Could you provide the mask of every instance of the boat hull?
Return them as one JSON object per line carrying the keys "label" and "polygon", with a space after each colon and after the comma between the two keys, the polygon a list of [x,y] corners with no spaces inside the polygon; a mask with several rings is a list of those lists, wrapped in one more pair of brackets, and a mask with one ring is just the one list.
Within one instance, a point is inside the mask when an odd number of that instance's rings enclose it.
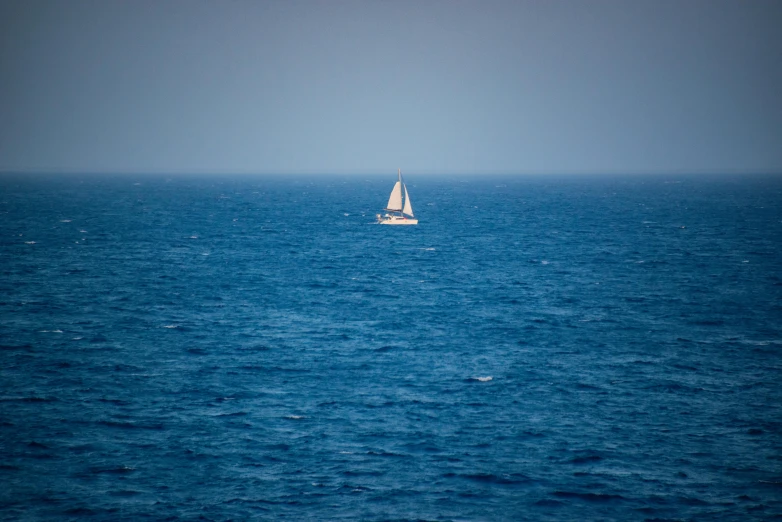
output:
{"label": "boat hull", "polygon": [[394,221],[384,221],[380,222],[380,224],[385,225],[416,225],[418,224],[418,220],[413,219],[415,220],[408,220],[404,222]]}
{"label": "boat hull", "polygon": [[414,218],[408,218],[396,216],[390,216],[386,217],[378,217],[378,224],[385,225],[418,225],[418,220]]}

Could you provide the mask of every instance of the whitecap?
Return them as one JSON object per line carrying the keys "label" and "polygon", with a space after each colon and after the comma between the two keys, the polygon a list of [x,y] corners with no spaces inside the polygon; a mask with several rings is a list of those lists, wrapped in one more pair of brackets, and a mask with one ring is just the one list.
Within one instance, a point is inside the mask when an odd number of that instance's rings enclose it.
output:
{"label": "whitecap", "polygon": [[288,415],[284,418],[295,420],[303,419],[304,417],[305,416],[293,415]]}
{"label": "whitecap", "polygon": [[188,238],[192,239],[198,239],[198,236],[197,235],[193,235]]}
{"label": "whitecap", "polygon": [[542,260],[541,263],[543,265],[548,265],[549,263],[550,262],[546,260]]}
{"label": "whitecap", "polygon": [[742,263],[749,263],[749,260],[743,260]]}
{"label": "whitecap", "polygon": [[165,328],[172,329],[178,328],[178,325],[164,325],[163,327]]}
{"label": "whitecap", "polygon": [[85,230],[79,230],[80,233],[87,233],[87,231]]}
{"label": "whitecap", "polygon": [[473,377],[473,379],[482,382],[487,382],[493,380],[493,377],[491,376],[484,376],[480,377]]}
{"label": "whitecap", "polygon": [[34,241],[26,241],[25,244],[36,244],[36,242]]}
{"label": "whitecap", "polygon": [[350,215],[349,213],[345,213],[342,215],[346,216],[346,217]]}
{"label": "whitecap", "polygon": [[61,223],[68,223],[72,221],[73,220],[67,219],[63,219],[65,220],[60,220]]}

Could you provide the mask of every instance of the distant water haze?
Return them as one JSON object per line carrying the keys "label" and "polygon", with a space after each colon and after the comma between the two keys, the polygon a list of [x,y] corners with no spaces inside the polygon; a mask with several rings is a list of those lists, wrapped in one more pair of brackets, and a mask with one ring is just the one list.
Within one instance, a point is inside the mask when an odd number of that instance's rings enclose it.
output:
{"label": "distant water haze", "polygon": [[420,173],[519,173],[782,172],[782,66],[782,3],[775,1],[533,1],[323,2],[91,1],[0,1],[0,171],[208,173],[393,173],[397,168]]}

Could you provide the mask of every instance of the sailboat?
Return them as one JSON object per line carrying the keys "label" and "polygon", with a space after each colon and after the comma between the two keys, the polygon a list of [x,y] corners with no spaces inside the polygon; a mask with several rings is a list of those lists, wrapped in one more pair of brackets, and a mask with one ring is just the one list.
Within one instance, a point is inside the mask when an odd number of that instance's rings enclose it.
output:
{"label": "sailboat", "polygon": [[[379,224],[388,225],[417,225],[418,221],[414,216],[412,207],[406,186],[403,181],[401,175],[401,169],[398,169],[398,180],[394,186],[385,209],[386,213],[384,215],[378,214],[376,216]],[[404,204],[403,201],[403,193],[404,195]]]}

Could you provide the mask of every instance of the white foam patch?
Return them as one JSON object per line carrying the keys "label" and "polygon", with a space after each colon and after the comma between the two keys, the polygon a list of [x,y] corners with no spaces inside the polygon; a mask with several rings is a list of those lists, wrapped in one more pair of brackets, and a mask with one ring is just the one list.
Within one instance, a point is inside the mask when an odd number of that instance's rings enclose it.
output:
{"label": "white foam patch", "polygon": [[61,223],[68,223],[72,221],[73,220],[67,219],[63,219],[65,220],[60,220]]}
{"label": "white foam patch", "polygon": [[36,242],[34,241],[26,241],[25,244],[36,244]]}
{"label": "white foam patch", "polygon": [[484,376],[480,377],[473,377],[473,379],[482,382],[488,382],[493,380],[493,377],[491,376]]}
{"label": "white foam patch", "polygon": [[284,418],[295,420],[303,419],[304,417],[305,416],[293,415],[288,415]]}
{"label": "white foam patch", "polygon": [[172,329],[178,328],[178,325],[164,325],[163,327],[165,328]]}

